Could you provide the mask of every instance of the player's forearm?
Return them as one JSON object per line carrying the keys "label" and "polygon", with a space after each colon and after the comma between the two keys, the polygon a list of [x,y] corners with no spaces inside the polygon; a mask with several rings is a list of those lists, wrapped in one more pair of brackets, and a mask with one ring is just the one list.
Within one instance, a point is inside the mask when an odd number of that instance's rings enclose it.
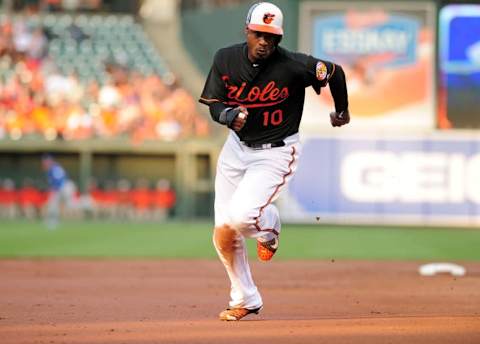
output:
{"label": "player's forearm", "polygon": [[329,81],[329,85],[333,99],[334,99],[335,107],[336,112],[340,112],[344,111],[348,109],[348,96],[346,82],[345,78],[345,74],[341,66],[335,64],[335,71],[330,80]]}
{"label": "player's forearm", "polygon": [[213,120],[221,124],[225,124],[225,120],[222,118],[224,115],[224,111],[227,107],[227,106],[220,102],[217,102],[210,104],[209,107],[210,114]]}
{"label": "player's forearm", "polygon": [[[235,108],[228,107],[223,104],[224,103],[216,102],[208,106],[209,108],[212,119],[221,124],[225,125],[229,128],[236,130],[240,130],[243,126],[246,120],[246,116],[248,115],[248,111],[244,108],[240,106]],[[239,117],[240,113],[242,115]]]}

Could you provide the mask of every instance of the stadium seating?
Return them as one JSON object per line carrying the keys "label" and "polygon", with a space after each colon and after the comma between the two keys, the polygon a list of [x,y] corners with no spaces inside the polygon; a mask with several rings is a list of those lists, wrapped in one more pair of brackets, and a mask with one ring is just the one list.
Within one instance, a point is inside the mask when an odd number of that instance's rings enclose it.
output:
{"label": "stadium seating", "polygon": [[131,16],[122,16],[80,15],[75,18],[68,14],[60,15],[54,15],[50,14],[38,20],[52,37],[49,46],[48,53],[65,75],[72,72],[77,73],[83,81],[95,79],[101,83],[105,81],[106,75],[104,64],[109,61],[123,65],[147,75],[154,73],[167,78],[170,72],[162,59],[144,32],[140,24],[136,23]]}
{"label": "stadium seating", "polygon": [[36,136],[51,140],[59,139],[76,140],[99,138],[126,137],[138,144],[146,140],[172,141],[189,137],[208,136],[209,125],[206,119],[198,113],[195,99],[177,84],[176,79],[145,33],[141,25],[128,15],[104,15],[36,14],[29,15],[0,16],[0,84],[3,90],[0,94],[0,137],[17,140],[27,136]]}

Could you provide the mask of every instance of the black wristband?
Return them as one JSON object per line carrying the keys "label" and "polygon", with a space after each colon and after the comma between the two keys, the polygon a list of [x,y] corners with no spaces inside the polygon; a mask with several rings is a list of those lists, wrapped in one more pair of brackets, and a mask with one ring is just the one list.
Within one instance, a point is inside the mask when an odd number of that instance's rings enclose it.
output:
{"label": "black wristband", "polygon": [[231,128],[235,119],[238,115],[240,113],[240,109],[238,108],[225,108],[220,114],[219,119],[219,123],[224,124],[228,127]]}
{"label": "black wristband", "polygon": [[227,112],[233,109],[229,107],[224,109],[220,112],[220,114],[218,120],[219,123],[226,125],[227,123]]}

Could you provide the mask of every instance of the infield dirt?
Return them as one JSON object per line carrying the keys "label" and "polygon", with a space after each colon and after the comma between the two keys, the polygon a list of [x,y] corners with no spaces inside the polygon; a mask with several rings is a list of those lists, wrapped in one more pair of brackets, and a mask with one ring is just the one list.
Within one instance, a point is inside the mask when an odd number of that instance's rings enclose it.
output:
{"label": "infield dirt", "polygon": [[197,343],[222,344],[271,342],[276,344],[291,343],[307,344],[330,343],[411,343],[480,343],[480,263],[464,263],[468,273],[464,278],[445,275],[430,277],[418,276],[417,269],[421,262],[294,261],[252,262],[253,273],[264,299],[264,309],[258,316],[252,315],[239,322],[229,323],[217,321],[217,314],[227,306],[229,286],[223,267],[218,261],[125,260],[0,260],[0,344],[105,343]]}

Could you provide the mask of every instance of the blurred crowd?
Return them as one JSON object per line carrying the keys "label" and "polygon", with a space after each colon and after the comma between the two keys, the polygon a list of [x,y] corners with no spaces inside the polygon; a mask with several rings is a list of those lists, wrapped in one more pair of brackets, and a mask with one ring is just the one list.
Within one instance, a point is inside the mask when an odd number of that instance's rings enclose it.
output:
{"label": "blurred crowd", "polygon": [[[51,35],[42,27],[33,27],[23,20],[11,21],[7,18],[0,22],[0,139],[7,137],[16,140],[26,136],[36,136],[51,140],[59,139],[76,140],[96,138],[127,137],[137,143],[146,140],[172,141],[183,138],[208,136],[209,130],[208,120],[198,113],[193,97],[176,83],[174,76],[170,75],[166,78],[152,73],[147,75],[117,64],[106,64],[103,68],[105,75],[98,79],[83,80],[74,72],[66,73],[60,69],[48,54]],[[72,36],[79,33],[72,29]]]}
{"label": "blurred crowd", "polygon": [[[118,181],[108,180],[101,185],[92,180],[87,193],[81,195],[72,181],[68,181],[68,197],[62,205],[61,218],[80,219],[92,218],[91,219],[123,221],[161,221],[171,217],[176,201],[176,195],[169,181],[165,179],[159,179],[153,186],[147,179],[139,179],[133,182],[127,179],[119,179]],[[32,179],[27,178],[17,187],[12,179],[6,179],[0,180],[0,219],[14,219],[23,218],[31,220],[36,220],[45,218],[50,191],[45,188],[36,186]]]}

